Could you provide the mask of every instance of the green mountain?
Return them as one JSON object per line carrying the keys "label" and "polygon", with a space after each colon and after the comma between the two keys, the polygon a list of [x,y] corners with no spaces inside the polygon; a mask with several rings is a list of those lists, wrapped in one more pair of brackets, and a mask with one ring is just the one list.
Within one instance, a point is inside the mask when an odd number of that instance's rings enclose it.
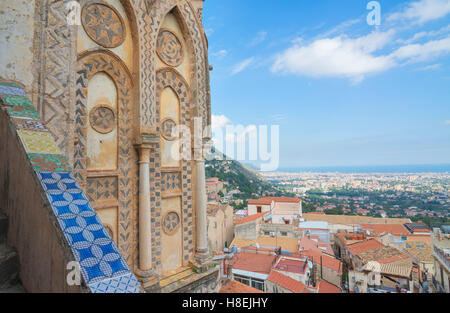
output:
{"label": "green mountain", "polygon": [[225,186],[226,191],[225,195],[232,194],[232,199],[235,200],[244,200],[244,203],[238,201],[238,204],[232,205],[237,209],[245,207],[247,204],[245,200],[258,198],[266,196],[294,196],[294,195],[283,191],[264,179],[257,171],[234,160],[228,158],[221,153],[217,151],[215,153],[216,157],[215,159],[206,161],[205,169],[207,178],[217,177],[220,181],[228,183]]}

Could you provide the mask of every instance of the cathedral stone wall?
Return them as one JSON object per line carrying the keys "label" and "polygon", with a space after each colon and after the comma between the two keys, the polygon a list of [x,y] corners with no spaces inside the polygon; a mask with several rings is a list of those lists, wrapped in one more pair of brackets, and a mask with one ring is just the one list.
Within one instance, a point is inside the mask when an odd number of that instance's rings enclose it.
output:
{"label": "cathedral stone wall", "polygon": [[[195,194],[197,165],[191,149],[183,156],[177,138],[173,138],[171,132],[176,125],[185,125],[193,132],[194,117],[200,118],[204,129],[211,121],[207,40],[202,24],[202,0],[197,0],[65,0],[10,1],[0,6],[1,40],[6,42],[10,51],[0,55],[0,76],[23,83],[42,120],[55,139],[58,147],[73,168],[74,177],[84,190],[107,230],[125,258],[132,271],[138,271],[143,263],[140,230],[139,212],[148,205],[139,202],[143,192],[148,194],[151,217],[148,222],[151,236],[150,245],[152,271],[158,277],[178,268],[189,266],[195,255],[197,237],[196,212],[198,205]],[[149,165],[149,190],[140,190],[140,167],[143,161]],[[142,149],[148,149],[148,159],[140,159]],[[77,14],[74,25],[69,22],[68,15]],[[69,12],[69,4],[78,3],[78,8]]]}
{"label": "cathedral stone wall", "polygon": [[31,92],[31,88],[33,81],[33,60],[34,56],[33,47],[33,32],[35,25],[35,0],[27,1],[0,1],[0,40],[1,44],[0,51],[0,78],[22,82],[27,88],[26,92]]}

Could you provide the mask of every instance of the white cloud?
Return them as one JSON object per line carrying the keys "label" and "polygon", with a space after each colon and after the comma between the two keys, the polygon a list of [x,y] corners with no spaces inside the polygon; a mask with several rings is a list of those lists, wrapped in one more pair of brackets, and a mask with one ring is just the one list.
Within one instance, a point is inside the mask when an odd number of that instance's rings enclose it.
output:
{"label": "white cloud", "polygon": [[232,70],[232,75],[235,75],[241,72],[251,65],[255,60],[255,57],[251,57],[247,59],[246,59],[239,63],[234,66]]}
{"label": "white cloud", "polygon": [[388,21],[407,20],[414,23],[422,24],[429,21],[439,19],[444,17],[450,13],[450,0],[421,0],[409,4],[407,8],[401,12],[397,12],[392,14],[388,17]]}
{"label": "white cloud", "polygon": [[407,40],[402,39],[398,39],[397,42],[403,44],[409,44],[419,40],[420,39],[427,37],[435,37],[439,36],[444,35],[450,32],[450,25],[447,25],[438,30],[430,31],[427,32],[425,31],[420,32],[413,35],[414,36]]}
{"label": "white cloud", "polygon": [[423,44],[412,44],[401,47],[392,53],[391,57],[399,60],[409,62],[407,63],[415,62],[426,61],[450,52],[450,35],[449,37],[439,40],[435,40],[427,42]]}
{"label": "white cloud", "polygon": [[432,65],[428,65],[417,69],[419,71],[428,71],[437,70],[441,68],[443,66],[440,64],[430,64]]}
{"label": "white cloud", "polygon": [[224,49],[210,54],[215,57],[222,58],[228,55],[228,51]]}
{"label": "white cloud", "polygon": [[447,120],[443,123],[446,125],[450,125],[450,120]]}
{"label": "white cloud", "polygon": [[387,56],[376,56],[371,53],[381,49],[392,40],[394,34],[393,30],[386,32],[380,32],[376,31],[366,36],[363,36],[353,39],[343,36],[332,38],[319,39],[307,45],[302,45],[298,39],[293,45],[278,56],[272,68],[272,72],[288,73],[313,77],[342,77],[351,79],[355,83],[360,82],[367,75],[387,70],[396,64]]}
{"label": "white cloud", "polygon": [[229,124],[230,124],[230,121],[226,116],[222,115],[214,115],[213,113],[212,118],[212,128],[213,132],[215,129],[220,129],[224,127]]}
{"label": "white cloud", "polygon": [[250,46],[255,46],[263,42],[266,38],[268,33],[264,31],[260,31],[252,41],[250,42]]}

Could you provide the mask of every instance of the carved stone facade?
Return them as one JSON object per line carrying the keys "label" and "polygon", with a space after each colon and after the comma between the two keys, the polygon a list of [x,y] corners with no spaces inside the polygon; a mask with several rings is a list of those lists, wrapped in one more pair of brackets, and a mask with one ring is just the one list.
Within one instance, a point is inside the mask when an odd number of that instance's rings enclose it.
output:
{"label": "carved stone facade", "polygon": [[[68,0],[35,0],[33,65],[35,73],[32,86],[26,86],[46,126],[55,138],[58,147],[72,166],[75,178],[83,189],[132,270],[136,272],[146,272],[144,282],[148,285],[157,283],[170,273],[184,267],[190,267],[195,258],[197,234],[196,215],[196,162],[192,161],[192,148],[181,149],[180,136],[174,135],[173,129],[181,125],[193,130],[194,117],[200,117],[205,128],[210,122],[209,68],[206,36],[201,21],[202,9],[195,0],[78,0],[79,6],[70,12]],[[148,247],[142,247],[139,217],[148,207],[150,212],[148,226],[151,236]],[[148,190],[143,190],[141,182],[141,162],[148,164]],[[147,248],[151,270],[142,268],[144,262],[140,255]],[[73,13],[78,14],[79,25],[70,25],[69,18]],[[148,203],[142,203],[142,193],[148,193]],[[23,121],[27,127],[40,127]]]}

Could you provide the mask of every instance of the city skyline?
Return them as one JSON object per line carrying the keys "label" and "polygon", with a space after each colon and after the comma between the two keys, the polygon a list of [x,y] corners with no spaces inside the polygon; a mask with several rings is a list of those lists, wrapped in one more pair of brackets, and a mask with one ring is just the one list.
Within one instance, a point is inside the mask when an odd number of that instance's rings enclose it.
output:
{"label": "city skyline", "polygon": [[213,109],[213,128],[229,124],[254,125],[280,125],[280,167],[364,166],[379,165],[450,164],[450,110],[448,90],[450,79],[450,10],[448,1],[429,0],[413,1],[379,1],[381,8],[381,26],[369,26],[366,17],[371,11],[366,8],[369,1],[354,1],[339,4],[334,1],[311,2],[265,3],[263,7],[254,1],[232,1],[210,3],[205,8],[205,28],[209,38],[210,61],[214,68],[211,74]]}

